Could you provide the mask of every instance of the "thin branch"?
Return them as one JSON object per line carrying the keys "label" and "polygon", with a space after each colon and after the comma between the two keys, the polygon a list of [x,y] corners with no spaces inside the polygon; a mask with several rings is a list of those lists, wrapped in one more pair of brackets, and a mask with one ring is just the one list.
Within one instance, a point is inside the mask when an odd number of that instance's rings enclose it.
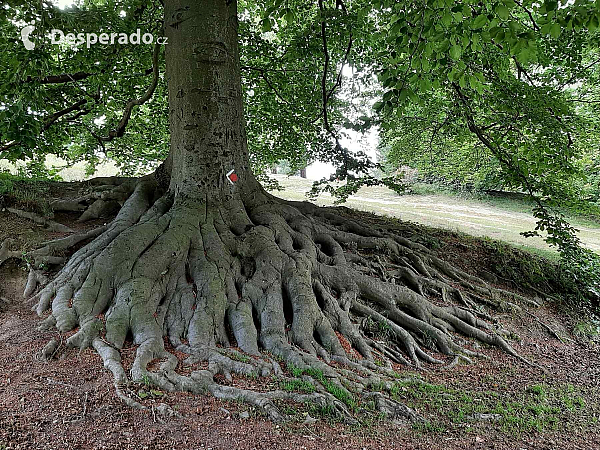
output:
{"label": "thin branch", "polygon": [[264,72],[281,72],[285,73],[292,72],[306,72],[309,70],[307,69],[291,69],[285,68],[281,69],[271,68],[265,68],[253,66],[241,66],[240,69],[243,70],[250,70]]}
{"label": "thin branch", "polygon": [[79,118],[90,113],[92,111],[89,109],[83,109],[71,117],[64,119],[68,122],[74,122]]}
{"label": "thin branch", "polygon": [[600,100],[596,100],[580,99],[568,99],[565,101],[572,102],[582,103],[591,104],[595,104],[600,103]]}
{"label": "thin branch", "polygon": [[81,122],[81,124],[90,134],[93,137],[97,140],[102,148],[104,154],[106,155],[106,149],[105,144],[101,137],[96,133],[94,131],[89,125],[84,122]]}
{"label": "thin branch", "polygon": [[[577,79],[577,75],[574,75],[564,82],[559,86],[559,89],[561,89],[575,81]],[[579,71],[581,73],[599,63],[600,63],[600,58],[598,58],[590,63]]]}
{"label": "thin branch", "polygon": [[474,133],[482,144],[486,147],[504,164],[508,167],[513,168],[523,183],[529,194],[539,207],[546,211],[546,208],[535,194],[534,189],[529,180],[518,168],[515,168],[510,156],[504,153],[498,146],[494,146],[490,139],[485,134],[481,128],[476,124],[473,111],[467,97],[457,83],[452,83],[452,86],[457,94],[462,104],[465,106],[467,123],[469,130]]}
{"label": "thin branch", "polygon": [[343,71],[347,63],[352,47],[353,42],[353,38],[352,29],[350,29],[349,39],[345,54],[343,59],[342,64],[337,76],[336,83],[332,87],[329,92],[327,96],[327,102],[331,97],[337,88],[341,86]]}
{"label": "thin branch", "polygon": [[524,67],[520,64],[518,60],[513,55],[513,60],[515,63],[519,74],[523,73],[529,82],[532,86],[536,86],[535,82],[534,81]]}
{"label": "thin branch", "polygon": [[38,81],[41,84],[58,84],[65,83],[82,80],[98,73],[94,73],[84,72],[81,71],[71,74],[50,75],[42,78],[37,78],[29,77],[24,81],[26,82]]}
{"label": "thin branch", "polygon": [[46,131],[52,124],[65,115],[77,110],[80,110],[82,106],[87,103],[87,99],[83,99],[70,106],[51,115],[46,121],[43,127],[42,126],[42,131]]}
{"label": "thin branch", "polygon": [[110,131],[108,136],[100,137],[102,141],[107,142],[112,141],[114,138],[123,136],[128,123],[131,117],[132,111],[135,106],[141,105],[148,101],[152,96],[158,84],[159,76],[159,66],[158,62],[161,46],[157,43],[154,48],[153,55],[153,78],[151,83],[147,90],[140,98],[131,100],[127,104],[123,113],[123,115],[116,128],[116,129]]}
{"label": "thin branch", "polygon": [[533,27],[535,31],[540,31],[540,28],[534,18],[531,11],[524,6],[523,4],[517,1],[516,4],[520,7],[526,12],[529,17]]}
{"label": "thin branch", "polygon": [[4,152],[15,146],[19,145],[20,143],[20,141],[18,141],[14,140],[5,144],[1,147],[0,148],[0,156],[2,156],[2,152]]}
{"label": "thin branch", "polygon": [[[331,128],[329,121],[327,108],[329,101],[337,88],[341,86],[343,74],[343,70],[348,60],[350,52],[352,48],[353,38],[352,27],[349,31],[349,41],[346,49],[341,67],[336,78],[336,81],[329,91],[327,88],[327,79],[329,70],[330,60],[331,60],[328,48],[326,22],[324,15],[324,11],[323,0],[319,0],[318,4],[321,15],[321,33],[323,49],[325,59],[321,81],[322,101],[322,110],[317,119],[323,116],[324,129],[336,140],[336,147],[341,147],[338,138]],[[347,10],[343,0],[336,0],[336,8],[341,8],[347,15]]]}
{"label": "thin branch", "polygon": [[447,114],[443,122],[441,122],[437,123],[433,130],[431,135],[429,141],[428,145],[430,154],[430,159],[433,163],[433,142],[434,140],[445,125],[449,122],[450,116],[448,115]]}
{"label": "thin branch", "polygon": [[277,88],[273,85],[269,79],[266,74],[266,70],[261,68],[252,67],[251,69],[255,71],[258,71],[263,79],[269,87],[281,101],[290,106],[290,102],[281,95]]}
{"label": "thin branch", "polygon": [[[96,75],[103,74],[106,72],[106,68],[98,72],[85,72],[81,71],[74,73],[70,74],[50,75],[40,78],[31,77],[27,77],[24,82],[26,83],[37,82],[42,85],[51,84],[61,84],[80,81]],[[133,74],[125,77],[147,76],[153,72],[153,68],[147,68],[144,73]]]}
{"label": "thin branch", "polygon": [[[83,106],[87,103],[87,99],[82,99],[68,107],[56,112],[51,115],[45,120],[44,124],[41,129],[39,134],[41,134],[45,131],[49,129],[57,120],[66,115],[72,112],[76,111],[80,111]],[[21,144],[21,140],[16,140],[8,143],[0,147],[0,152],[5,152],[11,148]]]}
{"label": "thin branch", "polygon": [[327,77],[329,68],[330,58],[328,49],[326,25],[324,14],[323,0],[318,0],[318,4],[321,15],[321,31],[323,50],[325,58],[323,72],[321,80],[323,115],[324,127],[331,135],[335,134],[331,131],[328,119],[327,104],[328,97],[327,84]]}

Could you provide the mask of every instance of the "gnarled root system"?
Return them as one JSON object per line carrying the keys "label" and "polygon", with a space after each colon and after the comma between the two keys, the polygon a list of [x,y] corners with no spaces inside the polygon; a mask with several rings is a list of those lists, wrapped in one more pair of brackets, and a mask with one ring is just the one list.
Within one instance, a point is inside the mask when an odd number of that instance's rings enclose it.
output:
{"label": "gnarled root system", "polygon": [[[394,362],[419,367],[423,362],[452,365],[477,356],[461,335],[498,347],[520,359],[478,305],[505,307],[517,296],[490,288],[486,283],[447,264],[424,247],[389,232],[373,230],[341,215],[334,209],[321,209],[307,203],[288,203],[258,191],[243,197],[237,194],[218,205],[207,199],[192,199],[167,193],[155,201],[155,185],[142,179],[109,226],[50,245],[65,247],[83,239],[95,238],[70,258],[60,273],[35,296],[37,313],[43,315],[52,310],[42,326],[71,334],[65,342],[68,347],[94,347],[113,374],[119,395],[132,406],[141,406],[121,389],[130,380],[148,380],[167,391],[208,392],[221,399],[242,399],[260,408],[274,420],[286,419],[276,405],[278,400],[309,402],[331,409],[352,422],[356,411],[368,404],[391,418],[416,419],[415,414],[385,393],[394,386]],[[231,379],[232,375],[286,377],[283,366],[315,387],[308,394],[277,390],[266,392],[248,391],[216,382],[220,378]],[[129,335],[138,348],[129,375],[124,371],[121,351]],[[178,360],[169,348],[188,354],[185,364],[204,363],[203,367],[184,376],[177,370]],[[148,364],[155,359],[163,360],[158,371],[148,371]],[[50,345],[48,356],[57,350]]]}

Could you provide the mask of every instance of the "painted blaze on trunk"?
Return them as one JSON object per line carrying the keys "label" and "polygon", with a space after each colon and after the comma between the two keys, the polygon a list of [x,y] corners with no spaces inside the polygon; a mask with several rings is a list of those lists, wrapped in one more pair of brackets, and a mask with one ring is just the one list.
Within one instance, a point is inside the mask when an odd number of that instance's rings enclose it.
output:
{"label": "painted blaze on trunk", "polygon": [[[232,193],[255,184],[250,170],[243,116],[238,40],[237,2],[225,0],[166,0],[165,5],[165,32],[169,42],[166,48],[166,74],[168,83],[171,142],[170,150],[173,161],[171,176],[171,189],[177,194],[183,191],[188,195],[211,196]],[[233,168],[239,179],[233,185],[227,180],[227,175]]]}

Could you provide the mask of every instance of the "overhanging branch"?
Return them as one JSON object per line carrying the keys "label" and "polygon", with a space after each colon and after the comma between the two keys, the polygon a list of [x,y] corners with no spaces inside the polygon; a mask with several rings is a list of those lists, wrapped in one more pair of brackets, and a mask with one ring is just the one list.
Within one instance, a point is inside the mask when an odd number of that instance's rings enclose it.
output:
{"label": "overhanging branch", "polygon": [[146,92],[141,97],[137,99],[130,100],[127,104],[123,113],[123,115],[117,126],[114,130],[111,130],[107,136],[100,137],[101,141],[106,142],[112,141],[114,138],[123,136],[130,118],[134,107],[146,103],[153,95],[158,84],[159,72],[158,62],[160,51],[160,45],[155,43],[153,54],[153,70],[152,68],[153,77],[152,81]]}
{"label": "overhanging branch", "polygon": [[[327,80],[331,58],[328,47],[327,36],[327,26],[324,14],[324,9],[323,0],[318,0],[318,4],[321,15],[321,30],[322,46],[325,59],[323,69],[323,73],[321,78],[322,110],[317,120],[322,116],[325,130],[335,139],[337,147],[340,147],[339,140],[330,125],[329,120],[327,107],[330,100],[337,88],[341,86],[343,74],[343,70],[347,62],[353,43],[353,33],[351,27],[349,31],[349,41],[345,52],[343,61],[335,82],[331,89],[327,90]],[[336,0],[336,8],[341,8],[347,15],[347,10],[342,0]]]}
{"label": "overhanging branch", "polygon": [[527,176],[517,167],[516,168],[509,155],[504,152],[488,138],[482,128],[476,124],[473,111],[467,97],[458,84],[452,82],[452,86],[461,102],[465,108],[465,116],[467,120],[467,125],[469,129],[479,140],[485,147],[487,147],[498,160],[506,166],[512,169],[523,182],[523,184],[530,196],[542,210],[547,211],[546,207],[535,193],[535,190]]}
{"label": "overhanging branch", "polygon": [[[83,111],[89,112],[89,110],[82,110],[82,107],[87,103],[87,99],[83,99],[61,110],[54,113],[47,118],[44,123],[39,133],[40,134],[47,130],[58,120],[64,116],[70,113],[76,111],[81,112],[75,115],[79,117]],[[0,152],[4,152],[12,148],[21,144],[21,140],[15,140],[3,145],[0,149]]]}
{"label": "overhanging branch", "polygon": [[59,84],[66,83],[74,81],[79,81],[87,78],[93,75],[96,75],[96,73],[83,72],[82,71],[70,74],[51,75],[38,79],[30,77],[26,78],[26,82],[38,81],[41,84]]}

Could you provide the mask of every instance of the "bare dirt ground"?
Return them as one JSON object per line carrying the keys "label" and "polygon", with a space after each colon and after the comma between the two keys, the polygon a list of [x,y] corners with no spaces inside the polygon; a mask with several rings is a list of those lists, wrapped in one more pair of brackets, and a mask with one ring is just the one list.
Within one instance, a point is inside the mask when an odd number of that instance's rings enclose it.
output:
{"label": "bare dirt ground", "polygon": [[[48,363],[40,358],[40,350],[56,333],[36,331],[40,321],[22,295],[27,275],[22,261],[12,260],[0,267],[0,449],[231,449],[315,449],[319,448],[346,449],[600,449],[600,345],[594,340],[572,334],[578,322],[550,305],[529,312],[496,314],[512,336],[512,343],[521,354],[538,366],[529,366],[493,348],[480,349],[491,359],[480,359],[471,365],[459,365],[450,371],[427,365],[421,372],[399,366],[398,396],[422,416],[425,421],[413,424],[393,424],[373,418],[358,426],[348,426],[325,414],[317,415],[306,405],[282,405],[293,418],[289,423],[277,425],[265,420],[258,412],[244,404],[218,401],[210,397],[155,391],[146,386],[133,387],[153,393],[144,402],[148,409],[143,411],[130,409],[115,396],[111,373],[103,369],[100,357],[92,350],[62,350]],[[441,254],[451,253],[455,264],[476,273],[492,268],[497,256],[475,240],[465,242],[452,233],[440,233],[424,240],[435,240]],[[60,235],[48,233],[33,223],[0,211],[0,242],[11,236],[19,248],[25,249]],[[266,389],[275,380],[235,377],[232,384],[249,389]],[[158,413],[159,403],[167,403],[180,417],[166,417]],[[81,227],[72,215],[54,218],[74,228]],[[125,358],[136,349],[130,344],[122,350]],[[562,341],[552,336],[547,327],[560,336]]]}

